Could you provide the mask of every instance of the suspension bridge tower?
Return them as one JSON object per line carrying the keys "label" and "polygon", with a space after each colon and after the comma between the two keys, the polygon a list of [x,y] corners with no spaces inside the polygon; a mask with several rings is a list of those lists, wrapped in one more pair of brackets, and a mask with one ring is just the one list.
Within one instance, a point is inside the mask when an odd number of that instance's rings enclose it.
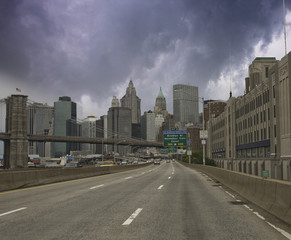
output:
{"label": "suspension bridge tower", "polygon": [[23,95],[11,95],[6,99],[6,131],[10,136],[9,140],[4,141],[4,168],[16,168],[27,167],[28,159],[28,148],[27,125],[27,113],[26,108],[27,100],[27,96]]}

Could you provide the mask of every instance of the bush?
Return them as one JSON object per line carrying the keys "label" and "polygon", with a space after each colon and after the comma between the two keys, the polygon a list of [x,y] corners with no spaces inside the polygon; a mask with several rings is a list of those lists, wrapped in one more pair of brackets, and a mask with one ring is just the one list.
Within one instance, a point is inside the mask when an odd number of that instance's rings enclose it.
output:
{"label": "bush", "polygon": [[[191,161],[190,159],[192,165],[193,164],[203,164],[203,151],[196,151],[192,152]],[[213,159],[210,159],[206,157],[205,160],[205,165],[216,166],[216,165]],[[189,156],[185,154],[182,157],[182,161],[188,163],[189,161]]]}

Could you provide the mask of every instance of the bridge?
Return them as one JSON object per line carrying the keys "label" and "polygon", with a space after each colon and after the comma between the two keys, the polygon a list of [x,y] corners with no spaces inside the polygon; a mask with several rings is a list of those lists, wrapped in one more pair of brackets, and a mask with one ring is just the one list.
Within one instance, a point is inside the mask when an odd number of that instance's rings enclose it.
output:
{"label": "bridge", "polygon": [[27,167],[28,157],[28,141],[49,142],[70,142],[81,143],[104,144],[128,145],[132,146],[155,147],[163,147],[163,144],[160,142],[151,142],[144,140],[140,139],[116,138],[102,138],[98,137],[94,138],[73,136],[64,136],[42,135],[35,135],[27,134],[27,96],[23,95],[12,95],[6,99],[6,132],[0,132],[0,140],[4,140],[4,168],[12,168]]}

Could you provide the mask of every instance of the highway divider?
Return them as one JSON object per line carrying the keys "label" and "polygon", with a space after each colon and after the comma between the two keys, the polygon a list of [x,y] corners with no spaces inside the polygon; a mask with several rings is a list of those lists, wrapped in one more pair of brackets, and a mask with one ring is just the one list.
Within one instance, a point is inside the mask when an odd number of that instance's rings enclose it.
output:
{"label": "highway divider", "polygon": [[5,191],[35,186],[65,181],[83,178],[115,173],[120,172],[136,169],[147,166],[153,163],[146,163],[144,164],[131,165],[121,166],[91,167],[69,168],[50,168],[30,169],[6,170],[0,171],[0,192]]}
{"label": "highway divider", "polygon": [[202,172],[215,179],[224,185],[228,187],[249,201],[254,203],[265,210],[289,224],[291,224],[291,182],[284,181],[272,179],[266,179],[261,177],[228,170],[216,167],[199,165],[200,164],[188,164],[183,162],[179,162],[183,165],[194,169]]}

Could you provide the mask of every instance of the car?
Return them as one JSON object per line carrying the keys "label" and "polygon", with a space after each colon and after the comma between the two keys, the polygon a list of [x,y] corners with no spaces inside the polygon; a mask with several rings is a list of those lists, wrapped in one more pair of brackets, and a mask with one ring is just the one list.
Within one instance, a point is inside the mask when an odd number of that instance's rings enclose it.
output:
{"label": "car", "polygon": [[126,160],[123,160],[121,163],[121,165],[127,165],[128,164]]}
{"label": "car", "polygon": [[160,165],[160,161],[158,160],[154,160],[154,165]]}
{"label": "car", "polygon": [[78,162],[71,162],[67,163],[64,167],[65,168],[78,168],[83,166]]}
{"label": "car", "polygon": [[135,162],[134,160],[132,164],[138,164],[138,161],[136,159]]}
{"label": "car", "polygon": [[114,162],[112,161],[102,161],[104,162],[99,162],[95,164],[95,167],[102,167],[115,166]]}
{"label": "car", "polygon": [[168,158],[166,162],[169,163],[170,163],[170,160]]}

